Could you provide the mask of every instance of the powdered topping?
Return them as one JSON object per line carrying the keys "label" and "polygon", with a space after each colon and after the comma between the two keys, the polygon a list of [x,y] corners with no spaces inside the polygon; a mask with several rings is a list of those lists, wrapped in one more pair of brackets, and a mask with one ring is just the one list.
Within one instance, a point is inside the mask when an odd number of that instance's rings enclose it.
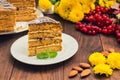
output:
{"label": "powdered topping", "polygon": [[0,1],[0,8],[3,8],[1,9],[0,10],[9,9],[16,9],[13,5],[8,2],[7,2],[3,0],[4,1]]}
{"label": "powdered topping", "polygon": [[29,22],[29,24],[35,24],[48,23],[57,23],[58,25],[59,22],[51,18],[47,17],[40,17],[36,19]]}

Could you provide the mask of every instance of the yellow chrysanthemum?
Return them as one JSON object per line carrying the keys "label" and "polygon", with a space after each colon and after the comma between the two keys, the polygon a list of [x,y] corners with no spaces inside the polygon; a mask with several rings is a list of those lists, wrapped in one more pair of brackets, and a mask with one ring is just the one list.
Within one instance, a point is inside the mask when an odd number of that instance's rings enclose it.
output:
{"label": "yellow chrysanthemum", "polygon": [[108,2],[104,2],[106,3],[105,6],[108,7],[113,6],[115,2],[116,1],[106,1]]}
{"label": "yellow chrysanthemum", "polygon": [[62,18],[67,19],[71,10],[71,5],[70,7],[71,3],[70,5],[60,4],[58,10],[59,15],[60,15]]}
{"label": "yellow chrysanthemum", "polygon": [[90,9],[91,8],[87,5],[82,5],[82,9],[84,13],[89,13]]}
{"label": "yellow chrysanthemum", "polygon": [[105,64],[100,64],[96,65],[93,69],[95,74],[100,74],[100,75],[104,74],[108,77],[110,75],[112,75],[113,70],[111,69],[109,65]]}
{"label": "yellow chrysanthemum", "polygon": [[52,3],[48,0],[39,0],[39,7],[45,10],[49,10],[52,6]]}
{"label": "yellow chrysanthemum", "polygon": [[[75,8],[76,9],[72,9],[69,15],[68,20],[73,21],[71,22],[76,22],[81,21],[84,17],[84,13],[81,11],[80,12],[77,10],[81,10],[82,10],[83,9],[79,9]],[[80,7],[79,6],[79,8],[80,8]]]}
{"label": "yellow chrysanthemum", "polygon": [[102,56],[104,55],[99,52],[95,52],[93,53],[89,56],[89,62],[90,62],[92,66],[100,64],[102,64],[106,63],[106,59],[105,56]]}
{"label": "yellow chrysanthemum", "polygon": [[99,0],[99,2],[98,2],[100,6],[104,6],[102,7],[106,6],[103,4],[105,4],[103,0]]}
{"label": "yellow chrysanthemum", "polygon": [[89,13],[90,9],[94,9],[95,7],[94,2],[95,4],[95,0],[61,0],[55,4],[55,10],[54,8],[55,12],[55,13],[59,14],[62,18],[73,22],[77,22],[82,20],[84,16],[84,13]]}
{"label": "yellow chrysanthemum", "polygon": [[98,4],[99,2],[99,6],[100,5],[104,7],[110,7],[114,5],[116,1],[117,0],[99,0]]}
{"label": "yellow chrysanthemum", "polygon": [[112,69],[120,69],[120,53],[116,52],[113,52],[109,54],[107,60],[108,65],[109,64]]}
{"label": "yellow chrysanthemum", "polygon": [[94,4],[90,4],[90,7],[93,11],[95,8],[95,4],[93,3]]}
{"label": "yellow chrysanthemum", "polygon": [[60,2],[59,1],[55,3],[57,4],[54,5],[54,12],[57,13],[58,13],[59,9],[59,6]]}

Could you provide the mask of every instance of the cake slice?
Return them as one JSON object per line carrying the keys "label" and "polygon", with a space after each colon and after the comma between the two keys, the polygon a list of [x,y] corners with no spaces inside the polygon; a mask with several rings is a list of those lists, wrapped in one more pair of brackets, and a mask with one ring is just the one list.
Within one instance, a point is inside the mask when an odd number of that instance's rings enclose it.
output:
{"label": "cake slice", "polygon": [[54,51],[61,51],[62,49],[62,27],[60,23],[60,22],[57,21],[51,18],[47,17],[43,17],[39,18],[36,18],[38,19],[29,22],[29,26],[28,39],[28,52],[29,50],[28,54],[29,56],[33,56],[41,52],[43,52],[47,50],[48,49]]}
{"label": "cake slice", "polygon": [[6,0],[11,3],[17,8],[16,11],[16,20],[19,21],[30,21],[36,19],[37,17],[36,11],[36,7],[35,0]]}
{"label": "cake slice", "polygon": [[14,27],[16,22],[16,11],[15,13],[16,9],[12,4],[11,4],[5,1],[0,1],[0,32],[13,31],[14,31]]}

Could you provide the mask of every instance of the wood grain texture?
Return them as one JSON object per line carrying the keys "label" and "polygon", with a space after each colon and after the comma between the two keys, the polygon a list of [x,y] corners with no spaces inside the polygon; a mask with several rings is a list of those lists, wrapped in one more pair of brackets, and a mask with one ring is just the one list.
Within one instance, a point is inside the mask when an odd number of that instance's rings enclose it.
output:
{"label": "wood grain texture", "polygon": [[[2,36],[4,35],[0,36],[0,80],[9,80],[12,74],[12,72],[14,65],[14,60],[11,55],[10,52],[10,48],[12,44],[17,38],[21,36],[21,34],[17,34],[17,36],[13,34],[14,35],[6,35]],[[23,33],[22,35],[26,34],[27,33]]]}
{"label": "wood grain texture", "polygon": [[[113,48],[117,51],[120,51],[120,44],[118,44],[115,37],[113,36],[96,35],[92,36],[91,35],[87,35],[76,30],[75,27],[75,23],[72,23],[68,21],[66,21],[61,18],[57,15],[45,15],[60,21],[63,27],[63,32],[70,35],[75,38],[78,42],[79,46],[79,48],[76,54],[71,58],[63,62],[57,64],[45,66],[38,66],[28,65],[20,62],[12,58],[12,57],[10,54],[10,47],[15,40],[24,35],[28,33],[26,32],[12,35],[0,36],[0,80],[119,80],[120,78],[120,71],[118,70],[114,71],[112,76],[105,78],[104,76],[100,77],[93,74],[93,70],[90,76],[84,78],[80,78],[80,72],[76,77],[72,78],[69,78],[68,75],[72,67],[79,65],[80,62],[87,62],[88,64],[88,58],[91,53],[97,51],[101,51],[105,50],[109,48]],[[71,45],[73,44],[75,43],[71,43]],[[65,54],[64,52],[63,56]],[[92,71],[92,68],[91,69]]]}

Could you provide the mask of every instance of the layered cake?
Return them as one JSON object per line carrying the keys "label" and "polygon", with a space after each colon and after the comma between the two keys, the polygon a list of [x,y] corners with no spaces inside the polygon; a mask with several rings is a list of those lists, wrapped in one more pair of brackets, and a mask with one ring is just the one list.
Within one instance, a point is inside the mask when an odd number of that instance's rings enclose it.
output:
{"label": "layered cake", "polygon": [[0,1],[0,32],[13,31],[14,31],[15,21],[16,23],[16,11],[15,13],[16,8],[11,4],[5,1]]}
{"label": "layered cake", "polygon": [[36,0],[6,0],[9,1],[11,3],[17,8],[16,13],[16,20],[19,21],[29,21],[34,19],[38,16],[36,14],[36,10],[35,6],[36,8],[35,1]]}
{"label": "layered cake", "polygon": [[40,18],[36,18],[38,19],[29,22],[29,26],[28,39],[28,46],[29,44],[28,51],[29,51],[28,54],[29,56],[33,56],[41,52],[47,51],[45,50],[48,49],[54,51],[61,51],[62,49],[62,27],[60,23],[60,22],[57,21],[48,17],[42,17]]}

